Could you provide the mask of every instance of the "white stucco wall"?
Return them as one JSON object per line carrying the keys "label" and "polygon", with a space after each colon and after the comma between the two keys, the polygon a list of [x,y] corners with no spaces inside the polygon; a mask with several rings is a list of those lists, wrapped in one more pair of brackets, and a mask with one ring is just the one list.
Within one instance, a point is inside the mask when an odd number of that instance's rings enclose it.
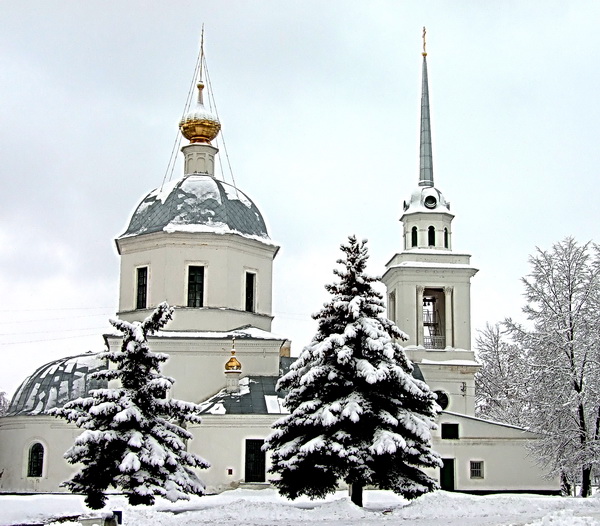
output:
{"label": "white stucco wall", "polygon": [[[64,488],[60,488],[60,483],[71,477],[76,470],[64,460],[63,455],[72,445],[74,440],[82,431],[74,426],[66,424],[63,420],[41,414],[40,416],[17,416],[0,418],[0,475],[0,492],[69,492]],[[27,477],[29,449],[34,442],[40,442],[44,447],[44,463],[41,477]]]}
{"label": "white stucco wall", "polygon": [[[209,469],[200,471],[199,475],[207,487],[207,492],[212,493],[234,488],[245,482],[245,440],[250,439],[265,440],[270,433],[272,423],[283,415],[276,415],[204,415],[202,424],[188,428],[194,435],[194,439],[190,446],[190,450],[206,458],[212,464]],[[266,471],[271,466],[268,452],[266,458]],[[227,473],[230,468],[233,474]],[[269,476],[267,472],[267,481]]]}
{"label": "white stucco wall", "polygon": [[[434,434],[433,448],[442,458],[455,459],[455,489],[459,491],[487,492],[502,491],[539,491],[557,492],[559,488],[558,478],[546,478],[544,470],[536,463],[535,459],[527,448],[529,441],[537,439],[535,434],[502,424],[487,421],[454,413],[443,412],[438,421],[439,428]],[[454,423],[459,425],[459,439],[441,439],[441,426],[445,423]],[[470,478],[470,463],[472,461],[484,461],[484,475],[482,479]],[[439,479],[439,469],[431,474]]]}
{"label": "white stucco wall", "polygon": [[[143,319],[158,303],[166,301],[173,307],[183,307],[181,316],[177,316],[170,326],[172,330],[227,330],[249,324],[268,331],[271,327],[272,315],[272,272],[273,260],[278,248],[274,245],[234,234],[219,234],[208,232],[159,232],[117,240],[121,256],[119,309],[119,317],[129,321]],[[188,266],[204,266],[204,308],[187,309]],[[140,267],[148,267],[147,309],[136,311],[136,270]],[[255,313],[245,311],[245,286],[246,272],[255,273]]]}
{"label": "white stucco wall", "polygon": [[391,293],[395,298],[395,307],[392,320],[409,335],[406,345],[422,345],[422,329],[419,324],[417,297],[417,287],[436,289],[451,288],[451,314],[452,342],[446,342],[447,346],[469,350],[471,346],[470,287],[470,279],[478,271],[468,265],[462,261],[470,256],[451,254],[428,254],[412,251],[395,255],[387,265],[387,269],[382,278],[387,290],[388,299]]}
{"label": "white stucco wall", "polygon": [[[207,338],[187,336],[183,332],[180,337],[149,337],[150,348],[155,352],[167,353],[169,357],[162,368],[162,374],[176,379],[175,383],[170,393],[171,397],[197,403],[203,401],[220,391],[226,384],[224,367],[231,355],[232,342],[230,338]],[[242,366],[242,376],[269,376],[276,375],[279,369],[279,357],[281,348],[285,340],[281,339],[262,340],[248,339],[237,339],[235,343],[236,356]],[[111,349],[119,349],[123,341],[116,337],[108,337]]]}

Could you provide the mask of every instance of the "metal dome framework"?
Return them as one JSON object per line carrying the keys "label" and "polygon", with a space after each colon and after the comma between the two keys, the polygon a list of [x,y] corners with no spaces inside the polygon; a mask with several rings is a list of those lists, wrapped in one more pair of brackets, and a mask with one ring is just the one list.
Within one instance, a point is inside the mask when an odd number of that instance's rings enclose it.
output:
{"label": "metal dome framework", "polygon": [[7,416],[43,414],[56,407],[61,407],[69,401],[81,397],[89,396],[90,390],[109,387],[107,381],[92,377],[92,373],[108,369],[106,361],[100,358],[100,353],[87,353],[80,355],[62,358],[39,367],[34,373],[22,382],[12,399],[7,412]]}

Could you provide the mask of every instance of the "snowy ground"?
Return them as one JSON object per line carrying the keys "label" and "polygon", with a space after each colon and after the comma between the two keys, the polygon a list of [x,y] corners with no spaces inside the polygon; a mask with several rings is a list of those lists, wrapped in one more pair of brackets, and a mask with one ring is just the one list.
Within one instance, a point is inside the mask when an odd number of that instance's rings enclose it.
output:
{"label": "snowy ground", "polygon": [[[361,509],[353,505],[344,493],[339,493],[324,501],[312,501],[302,499],[292,502],[282,498],[273,490],[238,489],[215,496],[207,496],[173,504],[163,501],[151,507],[130,507],[122,497],[112,497],[107,508],[123,510],[123,525],[127,526],[258,525],[294,526],[323,524],[330,525],[356,525],[364,526],[384,524],[414,526],[506,526],[583,526],[600,525],[600,498],[584,499],[519,495],[498,495],[479,497],[439,491],[409,503],[391,493],[382,491],[367,491],[365,497],[365,507]],[[99,516],[101,513],[89,514],[81,497],[68,495],[58,496],[0,496],[0,526],[23,524],[48,524],[63,517],[74,517],[84,514]],[[77,520],[73,519],[61,526],[75,526]]]}

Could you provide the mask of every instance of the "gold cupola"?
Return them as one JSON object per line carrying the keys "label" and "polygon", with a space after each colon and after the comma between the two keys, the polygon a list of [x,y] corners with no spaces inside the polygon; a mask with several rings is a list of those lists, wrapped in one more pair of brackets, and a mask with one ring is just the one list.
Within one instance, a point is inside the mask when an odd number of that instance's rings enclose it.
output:
{"label": "gold cupola", "polygon": [[241,369],[241,365],[240,363],[235,356],[235,350],[232,350],[231,353],[232,355],[228,361],[225,366],[225,370],[228,371],[240,371]]}
{"label": "gold cupola", "polygon": [[231,356],[225,365],[226,387],[226,391],[229,393],[240,393],[240,379],[242,367],[240,363],[235,356],[235,338],[233,338],[232,343]]}
{"label": "gold cupola", "polygon": [[221,126],[217,116],[205,108],[203,101],[204,82],[200,79],[197,85],[198,91],[198,98],[195,107],[190,109],[181,119],[179,125],[182,135],[192,143],[210,143],[219,133]]}
{"label": "gold cupola", "polygon": [[235,337],[232,338],[232,343],[231,356],[227,363],[225,365],[225,371],[241,371],[242,366],[235,356]]}

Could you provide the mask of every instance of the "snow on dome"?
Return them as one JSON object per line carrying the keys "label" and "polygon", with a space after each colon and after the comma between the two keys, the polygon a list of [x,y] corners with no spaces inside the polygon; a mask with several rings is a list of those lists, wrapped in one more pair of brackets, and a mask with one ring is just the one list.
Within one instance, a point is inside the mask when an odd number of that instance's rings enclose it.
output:
{"label": "snow on dome", "polygon": [[443,213],[450,214],[450,204],[444,197],[440,190],[434,187],[428,186],[423,187],[418,187],[412,194],[409,201],[404,201],[404,214],[420,213],[424,212],[429,213]]}
{"label": "snow on dome", "polygon": [[206,174],[188,174],[174,183],[170,183],[169,188],[157,189],[149,193],[138,206],[132,216],[127,231],[120,237],[125,237],[162,231],[171,232],[177,231],[198,232],[233,233],[269,240],[266,224],[259,210],[249,197],[233,186]]}
{"label": "snow on dome", "polygon": [[104,388],[108,386],[106,380],[95,379],[90,377],[91,373],[107,369],[106,362],[98,357],[100,353],[88,353],[80,355],[63,358],[44,365],[39,368],[30,376],[23,381],[13,397],[7,412],[7,416],[42,414],[55,407],[62,407],[66,402],[81,397],[87,396],[92,389]]}

